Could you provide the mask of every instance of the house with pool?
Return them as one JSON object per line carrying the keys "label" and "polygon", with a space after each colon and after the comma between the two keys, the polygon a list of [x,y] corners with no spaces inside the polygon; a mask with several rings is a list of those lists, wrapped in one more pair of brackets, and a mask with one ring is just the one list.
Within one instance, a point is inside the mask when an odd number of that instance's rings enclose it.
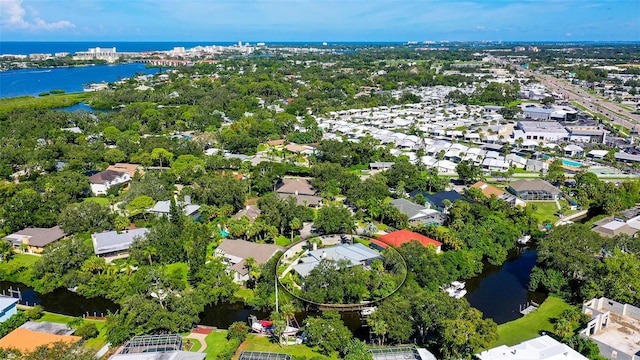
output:
{"label": "house with pool", "polygon": [[509,192],[523,200],[527,201],[546,200],[551,201],[561,199],[562,191],[546,181],[539,179],[535,179],[529,180],[521,179],[511,183],[507,189]]}

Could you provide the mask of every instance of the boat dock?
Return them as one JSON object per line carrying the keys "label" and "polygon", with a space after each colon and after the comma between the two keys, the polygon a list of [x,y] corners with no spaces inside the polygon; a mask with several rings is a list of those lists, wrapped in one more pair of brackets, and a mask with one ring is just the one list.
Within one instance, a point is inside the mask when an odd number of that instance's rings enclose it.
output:
{"label": "boat dock", "polygon": [[540,305],[532,301],[530,301],[523,305],[520,305],[520,311],[519,311],[522,315],[526,315],[538,309],[539,306]]}

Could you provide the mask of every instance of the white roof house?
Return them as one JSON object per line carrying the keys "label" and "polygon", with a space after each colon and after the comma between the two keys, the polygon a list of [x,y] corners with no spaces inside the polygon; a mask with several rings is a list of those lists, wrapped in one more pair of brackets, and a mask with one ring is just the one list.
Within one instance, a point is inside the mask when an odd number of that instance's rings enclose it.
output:
{"label": "white roof house", "polygon": [[455,174],[456,172],[456,164],[450,161],[446,160],[440,160],[435,165],[437,169],[439,174]]}
{"label": "white roof house", "polygon": [[538,337],[510,347],[504,345],[476,354],[476,357],[481,360],[587,360],[587,358],[568,346],[559,342],[547,335]]}
{"label": "white roof house", "polygon": [[519,168],[523,168],[525,167],[527,163],[527,159],[515,154],[507,154],[505,157],[505,161],[506,161],[512,166]]}

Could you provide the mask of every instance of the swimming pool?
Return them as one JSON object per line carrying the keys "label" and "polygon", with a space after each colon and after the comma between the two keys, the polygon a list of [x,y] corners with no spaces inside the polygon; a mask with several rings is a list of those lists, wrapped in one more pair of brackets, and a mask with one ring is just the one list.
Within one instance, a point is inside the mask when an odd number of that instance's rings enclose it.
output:
{"label": "swimming pool", "polygon": [[577,162],[565,159],[562,159],[562,164],[571,167],[579,168],[581,167],[586,165],[578,162]]}

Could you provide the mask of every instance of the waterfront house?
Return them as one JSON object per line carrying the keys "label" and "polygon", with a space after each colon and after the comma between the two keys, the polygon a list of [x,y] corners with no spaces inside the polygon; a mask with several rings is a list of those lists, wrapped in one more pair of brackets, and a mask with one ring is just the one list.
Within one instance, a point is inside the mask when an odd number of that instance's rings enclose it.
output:
{"label": "waterfront house", "polygon": [[50,346],[56,343],[61,342],[71,345],[78,343],[82,338],[78,336],[66,335],[57,335],[38,331],[34,331],[24,328],[17,328],[8,334],[0,340],[0,348],[5,349],[17,349],[24,353],[29,353],[35,351],[35,349],[41,346]]}
{"label": "waterfront house", "polygon": [[17,314],[17,305],[18,299],[13,297],[4,296],[0,296],[0,324],[7,320],[13,315]]}
{"label": "waterfront house", "polygon": [[432,245],[436,248],[436,252],[440,252],[442,243],[423,235],[405,229],[397,231],[391,233],[379,236],[374,244],[380,247],[385,248],[388,246],[399,247],[403,244],[413,241],[418,241],[424,246]]}
{"label": "waterfront house", "polygon": [[255,265],[260,266],[267,262],[273,256],[280,251],[284,251],[284,248],[273,244],[259,244],[243,240],[226,239],[215,249],[215,256],[223,258],[223,262],[227,265],[227,273],[231,275],[236,283],[242,284],[250,279],[249,269],[246,266],[246,259],[252,257],[255,261]]}
{"label": "waterfront house", "polygon": [[95,233],[91,235],[94,249],[94,253],[98,256],[104,257],[112,259],[128,257],[128,251],[130,247],[137,238],[144,238],[148,232],[148,228],[136,228],[138,229],[126,230],[122,232],[110,231],[99,233]]}
{"label": "waterfront house", "polygon": [[475,355],[477,359],[482,360],[589,360],[587,358],[567,345],[560,342],[547,335],[543,335],[536,338],[522,342],[519,344],[512,346],[503,345],[487,350]]}
{"label": "waterfront house", "polygon": [[10,242],[17,251],[30,253],[33,254],[39,254],[43,252],[45,247],[52,243],[61,239],[65,236],[64,232],[58,225],[51,228],[26,228],[6,236],[2,239]]}
{"label": "waterfront house", "polygon": [[557,188],[546,181],[538,179],[529,180],[521,179],[510,184],[507,190],[511,193],[526,201],[533,200],[558,200],[561,196],[562,192]]}
{"label": "waterfront house", "polygon": [[351,267],[359,265],[370,265],[372,261],[378,259],[383,260],[382,255],[376,251],[359,243],[354,244],[343,244],[309,251],[306,256],[301,257],[296,264],[292,265],[294,271],[303,278],[307,277],[312,270],[320,264],[322,260],[340,261],[343,260]]}

